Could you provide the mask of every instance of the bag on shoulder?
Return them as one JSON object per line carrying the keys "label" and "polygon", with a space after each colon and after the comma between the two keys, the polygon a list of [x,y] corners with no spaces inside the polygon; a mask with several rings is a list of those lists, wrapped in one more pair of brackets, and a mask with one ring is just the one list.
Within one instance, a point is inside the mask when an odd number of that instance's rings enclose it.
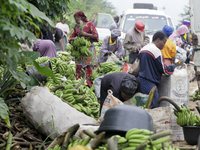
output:
{"label": "bag on shoulder", "polygon": [[139,73],[140,65],[140,59],[137,57],[135,61],[130,68],[128,72],[130,74],[136,76],[134,77],[138,77]]}

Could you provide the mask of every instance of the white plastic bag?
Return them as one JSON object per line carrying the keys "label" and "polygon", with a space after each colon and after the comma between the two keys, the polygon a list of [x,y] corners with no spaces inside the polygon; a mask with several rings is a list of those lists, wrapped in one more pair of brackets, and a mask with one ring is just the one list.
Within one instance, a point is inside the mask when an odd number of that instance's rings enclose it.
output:
{"label": "white plastic bag", "polygon": [[119,59],[115,54],[111,53],[113,54],[109,55],[106,62],[111,62],[118,63],[119,61]]}
{"label": "white plastic bag", "polygon": [[122,102],[117,98],[113,96],[113,94],[112,90],[108,90],[108,94],[104,102],[102,107],[101,112],[100,118],[104,118],[104,116],[107,110],[112,107],[116,105],[123,105],[123,102]]}
{"label": "white plastic bag", "polygon": [[96,124],[97,122],[95,119],[88,116],[78,111],[74,108],[65,103],[59,98],[51,93],[47,87],[40,87],[36,86],[36,87],[31,88],[30,92],[23,98],[21,104],[22,104],[23,112],[26,118],[33,124],[36,129],[37,127],[39,131],[45,135],[51,135],[52,138],[54,138],[59,134],[63,133],[66,129],[78,123],[79,124]]}

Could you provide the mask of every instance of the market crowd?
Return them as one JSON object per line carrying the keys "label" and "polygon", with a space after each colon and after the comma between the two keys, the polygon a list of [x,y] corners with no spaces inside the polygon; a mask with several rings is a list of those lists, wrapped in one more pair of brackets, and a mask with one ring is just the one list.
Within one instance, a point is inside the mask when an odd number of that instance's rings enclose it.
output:
{"label": "market crowd", "polygon": [[[189,33],[190,23],[188,20],[184,20],[182,25],[176,30],[167,25],[163,26],[162,31],[157,31],[154,35],[151,42],[145,31],[145,24],[141,21],[136,21],[133,25],[127,32],[124,41],[120,41],[121,31],[118,29],[119,25],[119,16],[115,15],[114,18],[114,22],[109,27],[111,35],[105,37],[102,43],[99,56],[96,56],[97,52],[93,43],[99,41],[98,33],[95,26],[96,24],[95,19],[98,14],[96,12],[93,19],[88,20],[84,12],[78,11],[74,15],[74,19],[76,23],[71,32],[70,33],[69,27],[65,22],[65,18],[61,19],[52,30],[47,22],[44,29],[43,27],[40,32],[35,32],[38,39],[34,42],[33,51],[40,52],[40,57],[48,56],[51,57],[57,57],[56,52],[59,51],[66,51],[67,44],[78,39],[78,37],[83,37],[92,43],[88,50],[93,54],[90,56],[81,56],[81,59],[77,60],[75,58],[76,68],[76,77],[77,79],[81,77],[81,70],[84,69],[86,73],[86,78],[88,86],[91,87],[92,83],[92,72],[99,64],[107,61],[108,57],[114,54],[121,60],[123,59],[123,51],[125,50],[129,52],[129,64],[134,64],[137,59],[139,60],[139,71],[137,76],[122,72],[109,74],[104,76],[101,82],[100,103],[102,107],[107,95],[107,90],[111,88],[114,96],[123,102],[133,97],[138,92],[145,94],[149,94],[150,90],[161,83],[161,78],[163,74],[170,76],[174,71],[175,67],[176,47],[182,47],[185,41],[191,44],[191,41]],[[150,109],[159,107],[156,103],[159,98],[158,89],[156,88],[152,103]],[[108,21],[105,17],[102,20],[102,27],[106,27]],[[83,30],[80,30],[80,24],[83,23]]]}

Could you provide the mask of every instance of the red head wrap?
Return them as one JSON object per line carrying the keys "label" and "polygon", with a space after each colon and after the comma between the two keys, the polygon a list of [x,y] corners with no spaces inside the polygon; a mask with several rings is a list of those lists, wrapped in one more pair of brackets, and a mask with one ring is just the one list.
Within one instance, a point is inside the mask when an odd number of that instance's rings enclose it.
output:
{"label": "red head wrap", "polygon": [[77,11],[75,14],[80,17],[81,17],[81,20],[87,22],[88,22],[87,18],[84,13],[85,12]]}

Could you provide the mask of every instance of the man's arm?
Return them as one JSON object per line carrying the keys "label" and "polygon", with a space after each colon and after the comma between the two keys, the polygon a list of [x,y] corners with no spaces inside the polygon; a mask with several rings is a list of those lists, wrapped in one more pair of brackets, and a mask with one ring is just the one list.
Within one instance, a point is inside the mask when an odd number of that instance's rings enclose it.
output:
{"label": "man's arm", "polygon": [[63,40],[62,37],[59,41],[59,42],[61,46],[62,51],[65,51],[65,49],[63,45]]}

